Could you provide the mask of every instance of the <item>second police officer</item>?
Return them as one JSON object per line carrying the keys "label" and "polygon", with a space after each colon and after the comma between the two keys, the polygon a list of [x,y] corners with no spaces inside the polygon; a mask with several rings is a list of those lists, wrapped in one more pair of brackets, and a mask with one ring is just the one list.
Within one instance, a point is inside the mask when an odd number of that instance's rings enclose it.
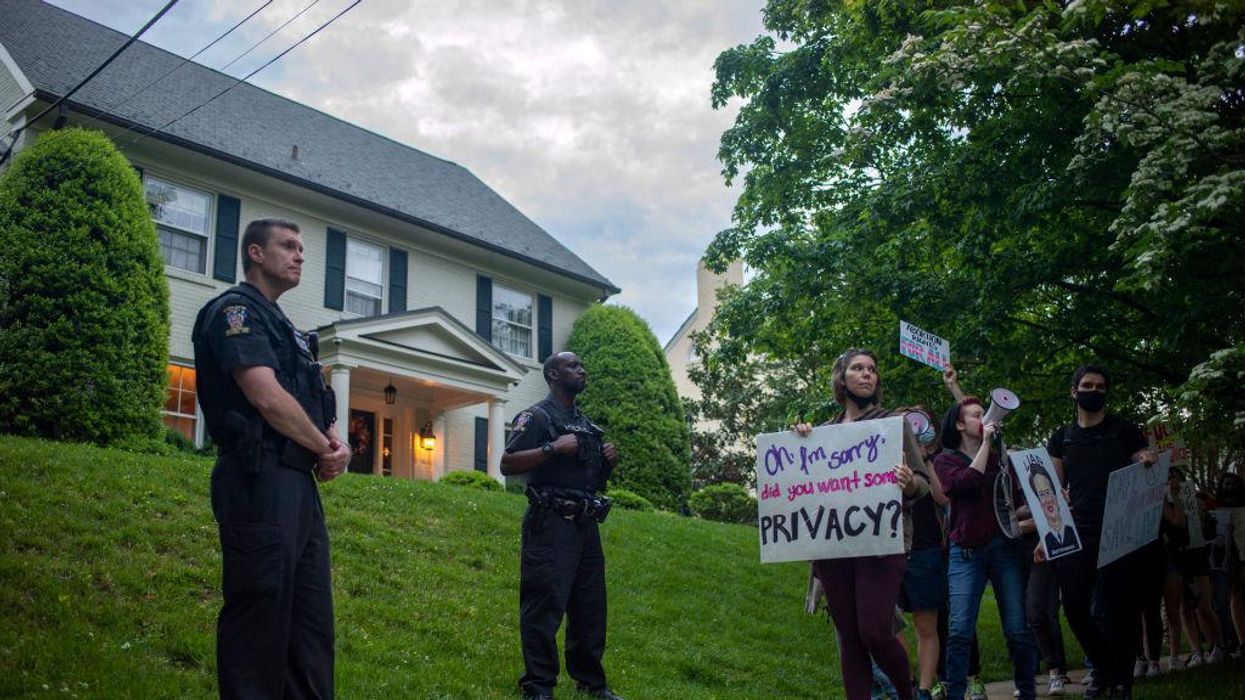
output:
{"label": "second police officer", "polygon": [[200,402],[209,432],[220,453],[211,477],[211,499],[222,548],[224,604],[217,625],[217,672],[221,698],[331,698],[333,694],[334,633],[328,535],[315,478],[327,481],[344,472],[351,453],[334,431],[334,396],[324,385],[309,337],[295,329],[275,300],[300,282],[304,243],[295,223],[266,218],[248,224],[240,243],[245,281],[208,302],[198,314],[193,333]]}
{"label": "second police officer", "polygon": [[516,415],[501,465],[503,475],[529,474],[527,493],[530,504],[523,520],[520,589],[520,633],[526,673],[518,681],[525,698],[552,699],[559,670],[556,636],[564,614],[568,621],[566,637],[566,666],[581,692],[608,700],[621,700],[608,686],[602,663],[606,640],[606,597],[605,564],[598,527],[608,513],[610,501],[599,495],[619,457],[615,446],[602,440],[603,432],[578,410],[575,399],[586,387],[586,371],[574,352],[552,354],[544,363],[543,370],[550,396]]}

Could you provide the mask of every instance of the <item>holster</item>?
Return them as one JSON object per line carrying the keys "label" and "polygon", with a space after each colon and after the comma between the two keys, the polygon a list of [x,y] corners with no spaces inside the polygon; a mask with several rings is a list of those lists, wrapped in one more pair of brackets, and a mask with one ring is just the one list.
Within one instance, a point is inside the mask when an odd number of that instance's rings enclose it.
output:
{"label": "holster", "polygon": [[551,512],[568,520],[579,522],[594,520],[599,523],[604,523],[612,506],[612,499],[594,494],[576,491],[565,491],[529,486],[525,492],[530,505],[537,514],[538,522],[542,520],[544,515]]}

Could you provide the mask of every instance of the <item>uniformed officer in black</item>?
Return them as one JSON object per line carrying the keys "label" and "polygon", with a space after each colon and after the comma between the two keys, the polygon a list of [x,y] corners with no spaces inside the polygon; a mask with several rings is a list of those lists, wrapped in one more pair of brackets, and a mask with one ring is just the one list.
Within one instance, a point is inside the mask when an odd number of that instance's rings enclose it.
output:
{"label": "uniformed officer in black", "polygon": [[552,698],[559,670],[556,635],[564,614],[568,620],[566,639],[566,667],[582,693],[609,700],[622,700],[608,687],[602,663],[606,637],[606,599],[605,566],[598,525],[608,511],[609,500],[599,496],[619,456],[613,444],[602,442],[603,432],[575,407],[575,397],[585,389],[586,372],[579,358],[570,351],[551,355],[542,368],[550,390],[549,397],[517,415],[500,465],[503,475],[529,474],[527,494],[530,504],[523,521],[520,591],[520,632],[526,671],[519,682],[525,698]]}
{"label": "uniformed officer in black", "polygon": [[297,331],[276,303],[277,297],[299,284],[304,248],[297,224],[267,219],[249,223],[240,244],[246,280],[206,304],[197,317],[193,334],[200,401],[210,435],[220,451],[211,479],[211,497],[222,549],[224,603],[217,626],[217,673],[221,698],[330,698],[333,694],[334,637],[328,537],[315,478],[328,481],[344,471],[351,453],[332,428],[335,409],[331,392],[326,389],[307,336]]}

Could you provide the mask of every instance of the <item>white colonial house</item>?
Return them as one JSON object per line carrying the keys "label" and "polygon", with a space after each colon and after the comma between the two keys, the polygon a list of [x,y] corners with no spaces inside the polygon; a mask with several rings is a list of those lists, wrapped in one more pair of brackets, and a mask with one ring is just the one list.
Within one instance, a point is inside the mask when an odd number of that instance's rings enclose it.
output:
{"label": "white colonial house", "polygon": [[[718,292],[726,285],[742,286],[744,281],[742,260],[733,262],[722,274],[715,273],[705,267],[703,261],[698,263],[696,275],[697,291],[697,305],[666,344],[664,350],[680,398],[687,400],[699,400],[701,396],[699,387],[691,381],[687,370],[699,360],[691,335],[706,329],[716,313]],[[700,427],[705,429],[710,424],[702,423]]]}
{"label": "white colonial house", "polygon": [[97,128],[110,135],[141,174],[165,261],[172,302],[167,423],[200,443],[206,434],[197,405],[190,334],[195,314],[205,302],[240,279],[238,240],[247,221],[263,217],[288,218],[301,227],[306,248],[302,285],[282,296],[281,305],[298,327],[318,330],[325,374],[338,394],[338,416],[356,451],[351,471],[435,480],[451,470],[483,470],[498,478],[505,426],[516,412],[546,395],[538,363],[565,343],[573,322],[590,306],[620,290],[466,169],[246,83],[162,130],[151,133],[234,83],[235,79],[144,43],[136,43],[65,103],[65,107],[32,124],[28,121],[71,89],[128,38],[120,33],[37,0],[0,0],[0,135],[23,126],[15,150],[28,146],[40,132],[68,124]]}

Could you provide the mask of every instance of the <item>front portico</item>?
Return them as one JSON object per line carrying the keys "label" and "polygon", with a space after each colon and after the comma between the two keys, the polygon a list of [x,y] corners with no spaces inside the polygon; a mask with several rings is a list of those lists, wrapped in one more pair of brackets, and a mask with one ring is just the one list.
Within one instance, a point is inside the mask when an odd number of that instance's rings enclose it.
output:
{"label": "front portico", "polygon": [[[505,407],[511,388],[521,380],[528,370],[438,306],[393,314],[341,321],[318,328],[320,357],[337,398],[338,432],[345,438],[349,437],[356,456],[350,471],[436,480],[450,470],[451,456],[458,465],[467,461],[450,452],[474,447],[477,453],[470,462],[501,482],[500,465],[505,433]],[[454,430],[470,430],[462,420],[448,420],[454,411],[487,404],[487,437],[481,440],[482,423],[477,415],[476,440],[455,439]],[[436,444],[428,448],[420,436],[431,434]]]}

